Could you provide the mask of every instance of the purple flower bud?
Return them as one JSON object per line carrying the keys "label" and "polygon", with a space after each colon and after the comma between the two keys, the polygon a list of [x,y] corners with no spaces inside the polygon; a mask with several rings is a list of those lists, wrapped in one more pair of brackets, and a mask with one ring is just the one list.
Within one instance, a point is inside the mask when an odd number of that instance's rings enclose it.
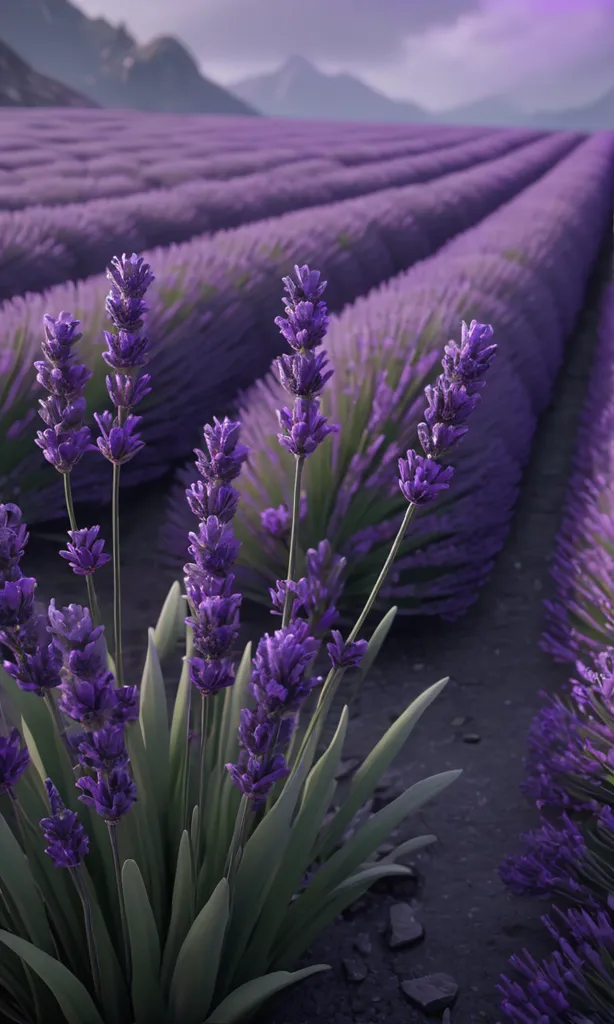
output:
{"label": "purple flower bud", "polygon": [[77,430],[64,431],[61,427],[57,426],[43,431],[38,431],[35,443],[42,451],[45,458],[57,471],[63,474],[70,473],[86,452],[94,447],[90,444],[91,433],[89,427],[84,426]]}
{"label": "purple flower bud", "polygon": [[215,516],[221,523],[229,523],[234,517],[237,510],[239,498],[238,492],[232,487],[223,485],[219,486],[198,480],[185,492],[189,507],[193,514],[201,520],[206,520],[210,516]]}
{"label": "purple flower bud", "polygon": [[145,263],[144,259],[133,252],[130,257],[123,254],[121,258],[113,257],[106,271],[106,275],[111,283],[112,294],[120,294],[130,298],[141,299],[155,279],[149,264]]}
{"label": "purple flower bud", "polygon": [[52,395],[44,400],[39,400],[39,417],[51,428],[55,427],[59,428],[58,433],[62,434],[82,427],[86,409],[86,402],[84,397],[77,397],[69,402]]}
{"label": "purple flower bud", "polygon": [[191,543],[188,550],[195,560],[198,566],[206,572],[216,575],[226,575],[235,561],[241,544],[234,536],[231,524],[222,524],[215,516],[211,516],[199,524],[198,534],[190,532],[189,539]]}
{"label": "purple flower bud", "polygon": [[133,408],[143,400],[152,390],[150,386],[151,375],[145,374],[135,380],[129,375],[116,374],[112,376],[106,376],[107,391],[111,400],[116,407],[129,409]]}
{"label": "purple flower bud", "polygon": [[233,684],[235,677],[235,666],[229,659],[225,658],[214,660],[197,657],[189,659],[190,673],[190,680],[203,696],[213,696],[221,690]]}
{"label": "purple flower bud", "polygon": [[220,484],[228,484],[240,474],[241,468],[248,455],[248,447],[238,443],[241,427],[240,423],[231,420],[226,417],[221,421],[214,417],[214,425],[206,424],[203,432],[208,454],[199,449],[195,449],[197,469],[206,482]]}
{"label": "purple flower bud", "polygon": [[52,642],[48,644],[42,643],[34,648],[32,652],[25,650],[19,652],[14,661],[4,660],[3,666],[8,675],[12,677],[23,691],[34,692],[42,696],[50,689],[58,687],[62,682],[61,672],[62,666],[62,651]]}
{"label": "purple flower bud", "polygon": [[278,358],[274,362],[279,374],[281,384],[287,392],[296,397],[308,399],[318,397],[328,381],[333,375],[333,370],[323,372],[328,363],[327,353],[323,351],[313,355],[305,355],[298,353],[292,355],[284,354]]}
{"label": "purple flower bud", "polygon": [[77,648],[84,651],[90,644],[94,644],[104,633],[104,626],[94,627],[89,608],[72,603],[60,609],[56,608],[55,600],[51,599],[48,610],[49,630],[58,640],[60,644],[65,650]]}
{"label": "purple flower bud", "polygon": [[228,597],[208,596],[195,607],[192,616],[186,618],[186,624],[193,629],[195,646],[199,653],[205,658],[223,658],[238,636],[239,624],[239,610],[243,595],[235,594]]}
{"label": "purple flower bud", "polygon": [[73,543],[68,543],[67,550],[61,550],[59,553],[61,557],[68,561],[74,573],[78,575],[90,575],[102,566],[110,561],[111,557],[103,552],[104,544],[104,539],[97,539],[100,529],[99,525],[90,528],[67,532]]}
{"label": "purple flower bud", "polygon": [[53,396],[65,402],[71,402],[80,397],[86,385],[92,376],[92,372],[82,364],[75,363],[61,367],[49,366],[45,361],[37,361],[33,364],[37,370],[37,380],[40,385]]}
{"label": "purple flower bud", "polygon": [[116,704],[114,680],[112,673],[105,671],[90,679],[83,679],[76,677],[67,682],[63,682],[60,688],[60,699],[58,703],[60,710],[73,720],[82,722],[87,729],[92,731],[102,728],[108,720]]}
{"label": "purple flower bud", "polygon": [[128,771],[124,768],[113,768],[109,773],[103,773],[98,770],[96,780],[88,776],[77,779],[76,786],[82,791],[79,800],[96,811],[98,815],[111,825],[115,825],[130,811],[137,799],[136,787]]}
{"label": "purple flower bud", "polygon": [[80,739],[77,746],[79,763],[86,768],[104,771],[109,771],[114,768],[124,768],[128,762],[128,756],[125,744],[124,729],[123,724],[108,724],[101,729],[85,733]]}
{"label": "purple flower bud", "polygon": [[0,795],[13,789],[19,779],[30,763],[30,756],[26,746],[21,747],[21,738],[17,729],[13,728],[8,736],[0,736]]}
{"label": "purple flower bud", "polygon": [[45,339],[42,343],[42,349],[45,356],[51,363],[59,363],[64,362],[69,358],[72,346],[83,337],[77,330],[81,322],[72,318],[72,313],[61,311],[57,320],[48,314],[44,315],[43,320]]}
{"label": "purple flower bud", "polygon": [[0,587],[0,629],[8,629],[23,625],[32,617],[36,582],[35,578],[22,577],[14,581],[9,581]]}
{"label": "purple flower bud", "polygon": [[463,385],[470,391],[484,387],[485,382],[480,379],[489,367],[498,346],[488,344],[493,336],[493,328],[489,325],[480,324],[473,320],[468,327],[463,320],[462,324],[460,345],[451,340],[445,347],[445,354],[442,364],[447,381]]}
{"label": "purple flower bud", "polygon": [[321,273],[317,270],[310,270],[308,265],[299,266],[295,264],[294,269],[296,284],[291,277],[284,277],[282,281],[290,302],[295,305],[300,302],[307,301],[314,303],[320,299],[327,286],[327,281],[320,281]]}
{"label": "purple flower bud", "polygon": [[258,807],[262,804],[275,784],[288,776],[289,771],[285,758],[282,754],[277,753],[268,757],[258,758],[248,757],[240,760],[237,765],[230,764],[225,765],[235,786]]}
{"label": "purple flower bud", "polygon": [[115,465],[121,465],[130,460],[145,446],[139,435],[134,432],[142,421],[142,417],[129,414],[122,426],[117,425],[110,412],[106,411],[100,414],[96,413],[94,417],[99,427],[101,435],[96,442],[98,447],[106,459]]}
{"label": "purple flower bud", "polygon": [[287,505],[280,505],[276,508],[268,508],[263,511],[260,516],[263,528],[273,537],[283,537],[289,533],[291,526],[291,515]]}
{"label": "purple flower bud", "polygon": [[137,686],[131,685],[116,687],[114,691],[115,703],[110,716],[111,722],[118,724],[120,723],[124,724],[138,720],[139,715],[140,695]]}
{"label": "purple flower bud", "polygon": [[51,809],[51,817],[41,819],[40,826],[49,845],[45,851],[50,857],[56,867],[76,868],[89,852],[89,839],[82,825],[79,821],[77,813],[65,807],[52,781],[48,778],[45,783]]}
{"label": "purple flower bud", "polygon": [[278,434],[278,440],[281,445],[292,454],[296,456],[307,456],[313,453],[329,434],[338,432],[339,426],[329,424],[327,418],[319,413],[319,400],[297,399],[293,409],[284,408],[277,411],[280,426],[285,433]]}
{"label": "purple flower bud", "polygon": [[150,357],[151,344],[147,337],[120,329],[118,333],[103,331],[107,349],[102,355],[104,360],[112,369],[119,371],[133,369],[146,365]]}
{"label": "purple flower bud", "polygon": [[11,580],[20,574],[19,564],[24,554],[29,537],[26,526],[22,521],[22,513],[18,506],[11,503],[0,504],[0,582]]}
{"label": "purple flower bud", "polygon": [[401,491],[408,502],[421,506],[428,504],[442,491],[449,488],[454,471],[453,467],[443,467],[430,459],[420,456],[413,450],[408,450],[406,459],[400,458],[398,462],[400,477],[399,484]]}
{"label": "purple flower bud", "polygon": [[348,669],[355,668],[359,666],[368,648],[368,643],[364,640],[355,641],[349,644],[344,642],[342,635],[338,630],[332,630],[331,634],[333,638],[333,642],[327,644],[327,649],[332,665],[334,669]]}

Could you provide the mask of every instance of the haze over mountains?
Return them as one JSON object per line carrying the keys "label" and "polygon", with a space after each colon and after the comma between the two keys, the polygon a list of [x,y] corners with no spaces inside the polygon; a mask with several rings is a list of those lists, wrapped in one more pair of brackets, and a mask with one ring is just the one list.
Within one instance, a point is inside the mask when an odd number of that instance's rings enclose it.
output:
{"label": "haze over mountains", "polygon": [[540,128],[593,131],[614,129],[614,89],[589,106],[567,111],[528,114],[516,107],[503,95],[485,99],[435,115],[414,104],[389,98],[350,74],[325,74],[303,57],[293,56],[274,72],[244,79],[230,87],[234,94],[264,114],[278,116],[349,120],[358,119],[417,122],[434,122],[506,127],[525,126]]}
{"label": "haze over mountains", "polygon": [[256,114],[250,106],[201,74],[196,61],[180,41],[170,36],[160,37],[141,47],[123,26],[113,26],[102,18],[89,18],[69,0],[0,0],[0,39],[37,72],[54,79],[102,106],[179,113]]}
{"label": "haze over mountains", "polygon": [[50,78],[35,71],[10,48],[0,41],[0,107],[98,107],[97,103],[74,90]]}

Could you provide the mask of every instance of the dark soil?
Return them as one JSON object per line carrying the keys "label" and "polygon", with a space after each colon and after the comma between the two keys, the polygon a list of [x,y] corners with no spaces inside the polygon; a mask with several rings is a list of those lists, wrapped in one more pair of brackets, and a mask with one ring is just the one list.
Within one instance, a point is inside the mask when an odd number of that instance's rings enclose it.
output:
{"label": "dark soil", "polygon": [[[403,882],[396,891],[372,893],[317,941],[305,963],[330,963],[332,970],[297,989],[263,1014],[268,1024],[361,1024],[414,1024],[426,1018],[408,1002],[400,987],[400,981],[440,971],[452,976],[461,990],[450,1016],[454,1024],[495,1024],[500,1020],[496,984],[511,955],[526,946],[539,958],[551,950],[539,917],[548,909],[543,903],[509,897],[496,872],[502,858],[518,848],[518,836],[536,825],[538,815],[519,793],[528,726],[540,703],[539,690],[560,687],[568,673],[538,649],[543,623],[542,599],[553,591],[549,571],[563,501],[576,422],[583,398],[590,360],[594,317],[589,313],[570,348],[553,404],[543,418],[509,540],[477,605],[456,625],[404,620],[390,637],[363,692],[359,715],[352,720],[347,756],[363,757],[398,713],[429,684],[448,674],[451,682],[424,717],[398,763],[392,787],[452,768],[463,768],[463,776],[399,834],[436,833],[439,843],[416,857],[417,887]],[[155,554],[157,531],[163,516],[166,482],[125,498],[124,530],[126,638],[129,673],[139,670],[145,628],[154,623],[171,580],[158,565]],[[66,566],[56,557],[57,543],[37,537],[30,545],[29,568],[38,575],[41,593],[62,603],[84,598]],[[391,952],[385,937],[391,903],[410,900],[425,931],[425,939],[407,951]],[[343,959],[359,961],[354,969],[367,975],[363,981],[348,981]],[[353,947],[358,935],[368,934],[372,950],[362,954]],[[260,611],[250,625],[268,624]],[[102,603],[110,602],[109,573]],[[80,522],[99,521],[95,511]],[[105,512],[104,532],[110,536]]]}

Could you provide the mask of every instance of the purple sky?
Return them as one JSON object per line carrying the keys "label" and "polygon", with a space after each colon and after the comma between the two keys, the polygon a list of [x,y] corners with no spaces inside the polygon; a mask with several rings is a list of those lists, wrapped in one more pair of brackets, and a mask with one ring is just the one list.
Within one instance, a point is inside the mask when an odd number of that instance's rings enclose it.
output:
{"label": "purple sky", "polygon": [[313,60],[324,71],[349,70],[390,95],[418,102],[437,111],[497,93],[505,93],[527,109],[574,106],[590,101],[614,85],[614,0],[307,0],[129,0],[73,0],[86,14],[125,24],[141,43],[159,34],[175,34],[189,46],[205,73],[223,84],[274,68],[292,54],[299,53]]}

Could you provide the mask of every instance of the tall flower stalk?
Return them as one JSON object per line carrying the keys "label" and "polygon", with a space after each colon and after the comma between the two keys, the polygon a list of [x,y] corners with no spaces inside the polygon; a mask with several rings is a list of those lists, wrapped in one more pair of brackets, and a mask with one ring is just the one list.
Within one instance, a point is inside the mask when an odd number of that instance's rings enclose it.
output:
{"label": "tall flower stalk", "polygon": [[149,265],[134,253],[129,257],[114,258],[106,273],[112,287],[106,301],[107,314],[115,330],[103,332],[108,349],[103,354],[103,359],[114,372],[106,377],[107,392],[116,411],[114,416],[109,410],[95,416],[100,432],[97,442],[98,448],[113,467],[112,500],[112,534],[114,593],[114,653],[118,681],[121,686],[124,680],[123,667],[119,509],[120,481],[121,466],[132,459],[145,446],[137,431],[142,418],[133,414],[132,409],[151,391],[149,374],[139,375],[140,370],[149,360],[151,345],[147,337],[142,334],[144,316],[148,309],[144,297],[154,278]]}

